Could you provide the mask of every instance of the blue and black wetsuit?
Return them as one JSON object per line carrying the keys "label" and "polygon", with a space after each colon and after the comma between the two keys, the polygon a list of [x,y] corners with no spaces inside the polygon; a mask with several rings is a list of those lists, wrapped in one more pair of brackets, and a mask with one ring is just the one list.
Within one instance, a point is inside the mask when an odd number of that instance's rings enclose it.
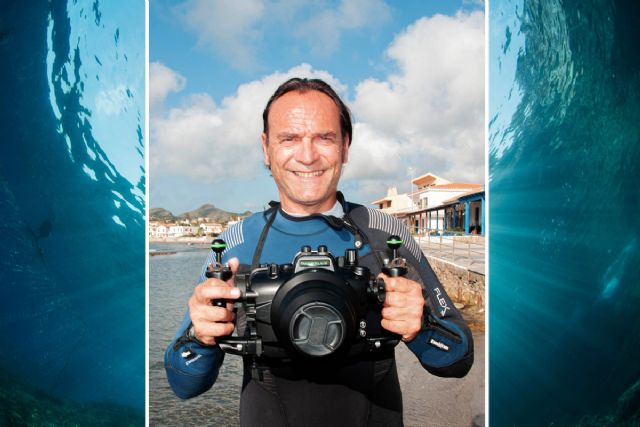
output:
{"label": "blue and black wetsuit", "polygon": [[[301,217],[290,216],[276,206],[265,212],[255,214],[226,230],[221,236],[228,244],[222,260],[237,257],[245,271],[260,263],[290,263],[303,244],[313,247],[324,245],[334,254],[342,254],[347,248],[359,247],[359,264],[367,266],[376,276],[381,270],[383,258],[388,258],[387,237],[391,234],[399,235],[406,244],[400,250],[400,255],[406,259],[409,269],[408,278],[422,284],[426,303],[423,329],[413,341],[407,344],[425,369],[436,375],[446,377],[463,377],[473,364],[473,343],[471,333],[436,277],[420,249],[401,222],[376,210],[345,202],[338,192],[343,217],[316,215]],[[262,359],[260,363],[263,374],[256,378],[249,359],[245,359],[240,414],[241,423],[248,426],[261,425],[269,426],[328,425],[337,426],[402,425],[402,399],[396,368],[393,347],[380,352],[337,364],[321,365]],[[217,346],[207,347],[186,338],[191,319],[187,313],[177,334],[165,354],[165,366],[170,385],[178,396],[185,399],[206,392],[215,382],[225,354]],[[202,271],[200,282],[206,279],[204,274],[206,266],[213,261],[211,254]]]}

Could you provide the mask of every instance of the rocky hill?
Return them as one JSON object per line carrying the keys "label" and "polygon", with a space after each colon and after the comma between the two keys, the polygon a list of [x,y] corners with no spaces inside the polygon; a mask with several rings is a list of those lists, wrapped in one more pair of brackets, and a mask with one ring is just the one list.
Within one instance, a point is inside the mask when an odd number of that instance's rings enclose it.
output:
{"label": "rocky hill", "polygon": [[248,211],[241,213],[229,212],[218,208],[211,204],[206,204],[194,210],[182,213],[176,216],[169,211],[163,208],[150,208],[150,220],[178,220],[204,218],[209,218],[210,221],[224,224],[233,219],[237,219],[237,217],[246,217],[252,213]]}
{"label": "rocky hill", "polygon": [[167,220],[172,221],[176,219],[176,217],[169,211],[163,208],[151,208],[149,212],[150,220]]}

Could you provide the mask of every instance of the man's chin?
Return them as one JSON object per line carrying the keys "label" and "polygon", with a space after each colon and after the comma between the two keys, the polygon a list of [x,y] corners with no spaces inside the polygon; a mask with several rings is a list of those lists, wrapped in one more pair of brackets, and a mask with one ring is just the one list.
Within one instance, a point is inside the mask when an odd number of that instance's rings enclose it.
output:
{"label": "man's chin", "polygon": [[329,196],[325,195],[326,197],[319,198],[318,193],[306,196],[303,194],[296,194],[296,198],[291,198],[282,206],[287,210],[287,205],[291,209],[300,210],[300,212],[292,212],[295,213],[320,213],[328,210],[332,208],[335,201],[335,196],[333,199]]}

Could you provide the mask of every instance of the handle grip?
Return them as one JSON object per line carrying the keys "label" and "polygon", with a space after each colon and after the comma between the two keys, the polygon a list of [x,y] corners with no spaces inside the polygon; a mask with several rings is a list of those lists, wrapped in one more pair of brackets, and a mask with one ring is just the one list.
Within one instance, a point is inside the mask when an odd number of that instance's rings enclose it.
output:
{"label": "handle grip", "polygon": [[[226,248],[226,242],[221,239],[214,239],[211,244],[211,248],[215,255],[215,261],[209,265],[204,275],[208,278],[215,278],[224,281],[229,280],[233,274],[229,266],[222,264],[222,253]],[[226,307],[227,299],[215,299],[211,302],[213,306],[220,307]]]}
{"label": "handle grip", "polygon": [[403,242],[399,236],[395,235],[390,235],[386,241],[387,245],[391,252],[391,261],[386,265],[382,268],[382,272],[388,276],[393,277],[400,277],[405,276],[408,272],[406,265],[406,260],[399,256],[398,250],[403,244]]}

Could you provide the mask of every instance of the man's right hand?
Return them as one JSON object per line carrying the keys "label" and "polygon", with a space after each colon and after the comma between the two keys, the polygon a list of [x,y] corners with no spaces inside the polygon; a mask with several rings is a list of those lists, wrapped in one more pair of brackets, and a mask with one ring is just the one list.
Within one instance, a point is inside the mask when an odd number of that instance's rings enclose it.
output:
{"label": "man's right hand", "polygon": [[207,345],[213,345],[217,343],[214,338],[229,335],[233,332],[234,328],[235,317],[232,303],[227,303],[225,307],[218,307],[211,305],[211,301],[217,299],[236,300],[240,295],[240,290],[235,287],[235,277],[239,264],[238,258],[233,258],[228,261],[233,275],[227,282],[218,279],[210,278],[196,286],[188,304],[191,321],[193,325],[196,338],[203,343]]}

